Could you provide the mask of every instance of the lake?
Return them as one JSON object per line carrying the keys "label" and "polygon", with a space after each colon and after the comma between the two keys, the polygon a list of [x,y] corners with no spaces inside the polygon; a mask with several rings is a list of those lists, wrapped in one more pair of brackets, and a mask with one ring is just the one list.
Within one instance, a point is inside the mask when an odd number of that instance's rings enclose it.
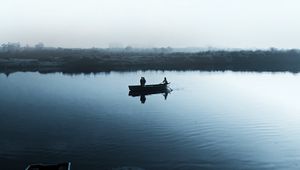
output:
{"label": "lake", "polygon": [[[134,169],[155,170],[181,169],[185,170],[212,169],[300,169],[300,163],[300,92],[300,74],[286,73],[224,72],[210,72],[188,71],[184,72],[168,71],[141,71],[137,72],[116,72],[85,75],[65,75],[60,73],[44,74],[30,72],[24,73],[20,72],[12,74],[8,77],[0,73],[0,169],[11,170],[24,169],[30,163],[57,163],[67,161],[72,163],[72,170],[124,169],[130,166]],[[146,102],[142,104],[139,97],[128,96],[128,84],[138,84],[141,76],[145,77],[148,84],[161,82],[165,76],[171,83],[172,92],[165,97],[163,93],[146,96]]]}

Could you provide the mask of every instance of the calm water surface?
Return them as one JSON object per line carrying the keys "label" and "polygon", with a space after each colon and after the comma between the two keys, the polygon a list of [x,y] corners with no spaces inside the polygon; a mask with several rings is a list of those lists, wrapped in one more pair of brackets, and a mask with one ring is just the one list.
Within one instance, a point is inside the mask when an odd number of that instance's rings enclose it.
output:
{"label": "calm water surface", "polygon": [[[0,169],[11,170],[24,169],[29,163],[54,163],[68,161],[72,162],[72,170],[91,170],[110,169],[126,167],[134,167],[147,170],[174,169],[300,169],[300,75],[289,73],[249,73],[227,72],[148,72],[117,73],[90,75],[75,75],[27,73],[16,73],[7,77],[0,73]],[[160,83],[165,75],[171,83],[172,92],[168,95],[166,101],[162,94],[147,96],[145,104],[141,104],[139,97],[128,96],[128,85],[138,83],[140,75],[146,77],[148,83]]]}

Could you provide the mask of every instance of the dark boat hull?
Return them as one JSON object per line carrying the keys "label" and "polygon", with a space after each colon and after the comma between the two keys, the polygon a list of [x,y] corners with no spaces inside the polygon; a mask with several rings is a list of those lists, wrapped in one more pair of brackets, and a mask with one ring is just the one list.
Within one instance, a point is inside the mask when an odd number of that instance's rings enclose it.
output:
{"label": "dark boat hull", "polygon": [[137,96],[148,95],[157,94],[166,93],[170,93],[171,90],[167,89],[163,89],[159,90],[145,91],[129,91],[129,96],[135,97]]}
{"label": "dark boat hull", "polygon": [[151,85],[144,85],[146,86],[134,85],[128,86],[130,91],[135,92],[146,92],[144,93],[151,92],[158,92],[163,91],[168,89],[168,84],[155,84]]}
{"label": "dark boat hull", "polygon": [[30,165],[25,169],[28,170],[70,170],[71,163],[69,162],[65,162],[67,163],[63,163],[54,165],[50,165],[38,164]]}

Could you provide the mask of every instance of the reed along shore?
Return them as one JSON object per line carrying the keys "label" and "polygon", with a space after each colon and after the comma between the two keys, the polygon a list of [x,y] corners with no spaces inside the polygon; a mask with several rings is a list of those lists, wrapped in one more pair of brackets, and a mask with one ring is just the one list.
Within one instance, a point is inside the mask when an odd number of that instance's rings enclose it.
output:
{"label": "reed along shore", "polygon": [[300,50],[250,50],[228,51],[223,50],[213,51],[191,52],[154,51],[129,51],[123,50],[115,51],[99,49],[60,49],[36,49],[32,50],[4,51],[0,52],[0,73],[9,73],[21,71],[37,71],[43,73],[53,72],[74,73],[85,73],[113,71],[125,71],[148,70],[193,70],[216,71],[232,70],[233,71],[256,71],[260,72],[264,71],[275,72],[284,71],[296,73],[300,71]]}

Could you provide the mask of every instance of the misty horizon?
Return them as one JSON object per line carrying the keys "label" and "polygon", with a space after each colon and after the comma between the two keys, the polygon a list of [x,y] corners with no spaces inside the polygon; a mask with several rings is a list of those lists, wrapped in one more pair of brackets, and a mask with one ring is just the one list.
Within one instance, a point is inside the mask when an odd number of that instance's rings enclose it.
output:
{"label": "misty horizon", "polygon": [[0,32],[1,42],[19,42],[25,45],[27,44],[31,46],[40,41],[52,47],[75,48],[88,48],[92,47],[105,48],[110,46],[110,44],[121,44],[124,46],[130,46],[143,48],[148,47],[165,47],[169,46],[174,48],[197,47],[236,48],[254,49],[256,48],[263,49],[271,47],[288,49],[295,48],[300,48],[299,27],[298,16],[300,15],[300,11],[298,10],[299,2],[295,0],[279,0],[275,1],[267,0],[262,1],[254,0],[247,0],[243,1],[233,0],[224,1],[216,0],[203,0],[199,1],[193,0],[188,1],[176,0],[158,1],[160,0],[146,1],[128,0],[124,1],[114,0],[104,0],[100,1],[92,0],[83,1],[57,0],[47,1],[27,0],[29,1],[7,0],[3,0],[0,9],[0,24],[1,22]]}
{"label": "misty horizon", "polygon": [[128,51],[141,50],[162,49],[169,49],[169,51],[180,52],[186,52],[217,51],[238,51],[251,50],[249,51],[256,50],[261,50],[265,51],[266,50],[299,50],[300,48],[278,48],[274,47],[260,48],[228,48],[224,47],[204,46],[189,46],[183,47],[161,46],[137,46],[125,45],[120,43],[108,44],[107,46],[103,47],[91,46],[93,47],[69,47],[53,46],[49,46],[43,42],[39,42],[31,45],[27,44],[23,44],[19,42],[9,42],[1,43],[0,41],[0,52],[5,51],[4,49],[11,51],[17,50],[28,49],[55,49],[59,48],[66,49],[103,49],[101,50],[109,49],[130,50]]}

